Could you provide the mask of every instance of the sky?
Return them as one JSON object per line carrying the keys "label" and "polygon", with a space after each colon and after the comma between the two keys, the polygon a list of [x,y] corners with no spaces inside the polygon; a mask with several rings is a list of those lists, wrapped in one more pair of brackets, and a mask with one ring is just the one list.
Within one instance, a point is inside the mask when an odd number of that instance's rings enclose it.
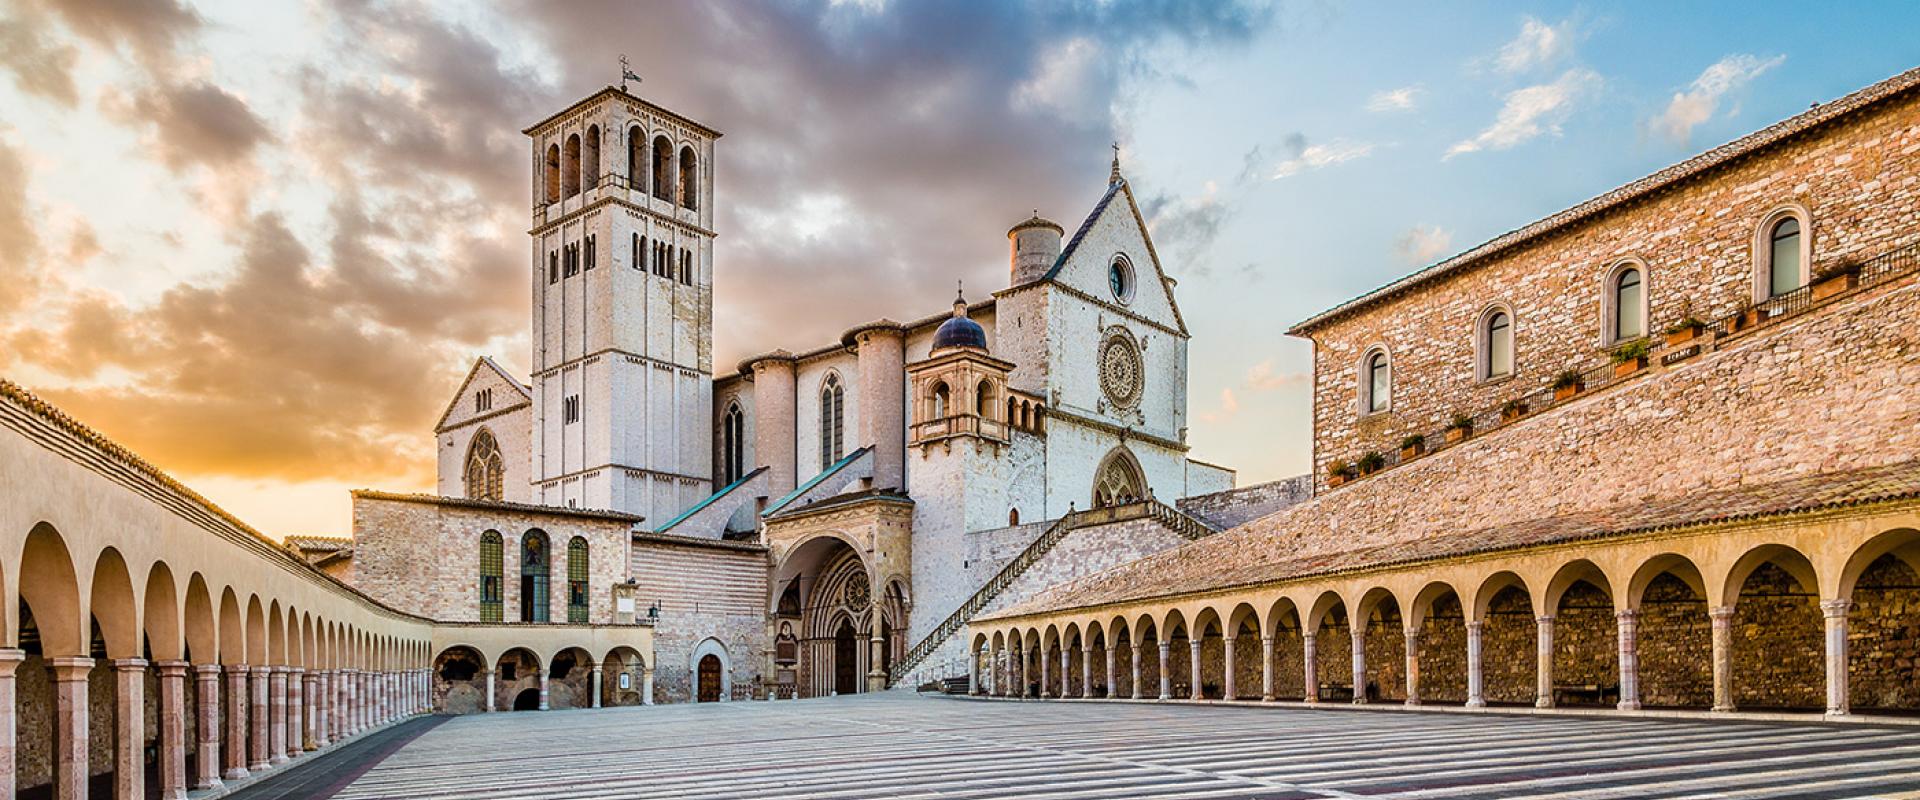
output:
{"label": "sky", "polygon": [[37,392],[271,535],[345,535],[352,489],[433,490],[433,424],[477,355],[526,374],[531,151],[519,129],[618,79],[622,54],[643,78],[637,94],[724,132],[716,163],[716,366],[774,347],[810,348],[863,321],[938,313],[958,279],[982,293],[1007,283],[1006,228],[1035,211],[1074,227],[1102,192],[1115,142],[1190,327],[1192,456],[1238,469],[1242,486],[1309,469],[1311,345],[1284,335],[1288,325],[1447,256],[1768,124],[1920,64],[1920,4],[1824,5],[1814,30],[1801,3],[1454,3],[796,0],[682,3],[330,0],[0,0],[0,374]]}

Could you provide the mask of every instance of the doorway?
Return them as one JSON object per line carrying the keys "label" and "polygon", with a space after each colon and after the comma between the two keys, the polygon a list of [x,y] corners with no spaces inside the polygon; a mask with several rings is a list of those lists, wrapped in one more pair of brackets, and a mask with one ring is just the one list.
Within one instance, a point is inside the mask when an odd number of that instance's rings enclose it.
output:
{"label": "doorway", "polygon": [[716,702],[721,699],[722,685],[722,664],[719,656],[708,654],[700,659],[698,666],[697,702]]}
{"label": "doorway", "polygon": [[857,636],[850,622],[843,618],[834,636],[834,692],[841,694],[857,693],[859,684],[857,659],[858,651]]}

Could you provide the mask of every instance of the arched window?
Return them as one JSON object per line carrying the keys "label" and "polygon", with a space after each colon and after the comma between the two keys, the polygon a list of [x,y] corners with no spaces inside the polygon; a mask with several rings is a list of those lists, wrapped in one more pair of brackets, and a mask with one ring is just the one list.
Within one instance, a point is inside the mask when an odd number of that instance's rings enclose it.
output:
{"label": "arched window", "polygon": [[1802,232],[1799,220],[1791,215],[1774,223],[1768,235],[1769,244],[1768,255],[1769,297],[1776,297],[1793,292],[1805,285],[1801,246]]}
{"label": "arched window", "polygon": [[564,194],[567,198],[577,195],[580,190],[581,156],[581,141],[578,134],[567,137],[564,153],[565,163],[562,174]]}
{"label": "arched window", "polygon": [[932,397],[932,406],[930,419],[935,420],[943,419],[948,415],[950,392],[945,382],[940,382],[935,385]]}
{"label": "arched window", "polygon": [[627,136],[627,175],[628,189],[645,192],[647,168],[644,131],[638,125],[629,129]]}
{"label": "arched window", "polygon": [[844,454],[844,389],[836,373],[830,373],[822,385],[820,397],[820,447],[821,467],[823,471],[839,460]]}
{"label": "arched window", "polygon": [[1478,328],[1476,348],[1480,358],[1476,370],[1478,380],[1489,380],[1511,375],[1513,371],[1514,351],[1512,331],[1513,321],[1511,314],[1505,309],[1496,307],[1484,313]]}
{"label": "arched window", "polygon": [[981,417],[991,419],[991,412],[993,408],[993,385],[987,380],[981,380],[976,388],[976,396],[975,413]]}
{"label": "arched window", "polygon": [[680,159],[680,167],[678,179],[680,188],[680,204],[687,209],[697,209],[697,159],[692,147],[685,147],[681,150]]}
{"label": "arched window", "polygon": [[1369,350],[1361,362],[1361,372],[1359,384],[1359,404],[1363,414],[1381,413],[1390,410],[1392,384],[1390,358],[1384,349],[1375,348]]}
{"label": "arched window", "polygon": [[672,201],[671,167],[672,150],[670,141],[664,136],[656,136],[652,143],[652,168],[653,196],[658,199]]}
{"label": "arched window", "polygon": [[1005,404],[1006,412],[1005,423],[1011,427],[1018,427],[1022,426],[1019,413],[1019,400],[1015,397],[1009,396]]}
{"label": "arched window", "polygon": [[576,536],[568,543],[568,592],[567,596],[568,622],[572,624],[584,624],[588,622],[589,548],[587,541],[582,537]]}
{"label": "arched window", "polygon": [[728,485],[739,480],[744,474],[744,444],[745,440],[744,415],[737,402],[730,401],[727,410],[723,415],[722,434],[722,483]]}
{"label": "arched window", "polygon": [[470,442],[465,469],[465,485],[466,495],[469,499],[497,501],[503,501],[504,461],[496,439],[487,428],[482,427]]}
{"label": "arched window", "polygon": [[1096,472],[1092,500],[1094,508],[1131,504],[1146,498],[1145,482],[1136,460],[1125,448],[1116,448],[1104,460]]}
{"label": "arched window", "polygon": [[1646,336],[1647,298],[1643,273],[1638,267],[1621,267],[1613,276],[1609,287],[1611,298],[1611,335],[1608,344]]}
{"label": "arched window", "polygon": [[545,175],[545,199],[549,204],[560,201],[561,169],[560,151],[558,145],[550,145],[547,152]]}
{"label": "arched window", "polygon": [[593,189],[598,187],[600,179],[600,158],[601,136],[600,129],[597,125],[589,127],[584,145],[583,187],[587,189]]}
{"label": "arched window", "polygon": [[489,530],[482,535],[480,543],[480,622],[502,622],[503,541],[499,531]]}
{"label": "arched window", "polygon": [[520,570],[520,622],[547,622],[550,617],[549,608],[550,545],[547,535],[539,529],[531,529],[523,535]]}

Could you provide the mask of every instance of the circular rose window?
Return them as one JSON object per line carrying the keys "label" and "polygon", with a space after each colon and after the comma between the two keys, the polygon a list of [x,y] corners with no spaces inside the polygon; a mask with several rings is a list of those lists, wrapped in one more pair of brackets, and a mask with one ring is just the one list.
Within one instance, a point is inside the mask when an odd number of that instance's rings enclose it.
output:
{"label": "circular rose window", "polygon": [[1132,407],[1140,398],[1144,368],[1139,350],[1130,338],[1120,334],[1109,335],[1102,346],[1099,355],[1101,387],[1110,401],[1122,407]]}

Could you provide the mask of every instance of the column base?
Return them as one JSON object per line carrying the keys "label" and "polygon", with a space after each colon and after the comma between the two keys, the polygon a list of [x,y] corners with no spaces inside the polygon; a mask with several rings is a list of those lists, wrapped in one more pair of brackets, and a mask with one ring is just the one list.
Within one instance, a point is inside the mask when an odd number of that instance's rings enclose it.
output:
{"label": "column base", "polygon": [[1731,705],[1716,705],[1710,708],[1710,712],[1715,713],[1731,713],[1737,709]]}
{"label": "column base", "polygon": [[1554,701],[1550,698],[1537,698],[1535,702],[1535,707],[1545,709],[1554,707]]}
{"label": "column base", "polygon": [[269,760],[269,766],[277,766],[289,763],[290,759],[286,754],[276,754]]}
{"label": "column base", "polygon": [[1826,716],[1833,717],[1850,715],[1850,709],[1828,709],[1825,713]]}
{"label": "column base", "polygon": [[222,777],[226,780],[241,780],[249,777],[250,773],[247,769],[241,768],[231,768],[222,773]]}
{"label": "column base", "polygon": [[1641,704],[1637,701],[1619,701],[1616,706],[1618,710],[1629,711],[1636,711],[1641,709]]}
{"label": "column base", "polygon": [[1414,697],[1410,697],[1404,700],[1404,705],[1409,706],[1418,706],[1422,705],[1422,701],[1418,698]]}
{"label": "column base", "polygon": [[1470,699],[1465,703],[1465,707],[1470,708],[1484,708],[1487,704],[1484,699]]}
{"label": "column base", "polygon": [[217,790],[224,789],[225,785],[218,777],[209,781],[192,786],[195,790]]}
{"label": "column base", "polygon": [[1266,694],[1261,696],[1260,700],[1263,702],[1272,702],[1276,699],[1274,695]]}

